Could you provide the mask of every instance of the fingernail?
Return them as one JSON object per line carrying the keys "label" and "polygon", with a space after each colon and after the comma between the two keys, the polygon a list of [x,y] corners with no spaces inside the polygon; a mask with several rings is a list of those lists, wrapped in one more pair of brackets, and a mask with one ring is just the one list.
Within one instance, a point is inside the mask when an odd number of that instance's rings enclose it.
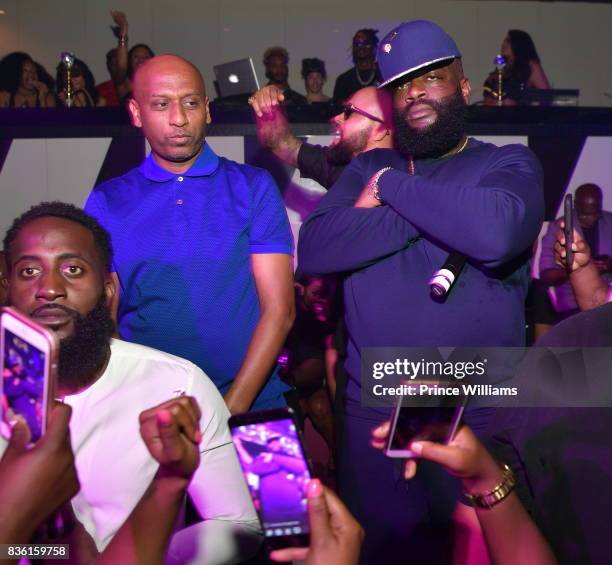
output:
{"label": "fingernail", "polygon": [[172,418],[170,414],[167,410],[163,410],[159,412],[158,411],[157,416],[158,422],[162,425],[167,426],[171,424],[172,420]]}
{"label": "fingernail", "polygon": [[423,448],[423,444],[418,442],[414,442],[410,444],[410,451],[418,455],[421,455]]}
{"label": "fingernail", "polygon": [[322,495],[322,488],[321,483],[319,479],[311,479],[308,484],[308,488],[307,492],[308,498],[316,498]]}
{"label": "fingernail", "polygon": [[20,422],[24,424],[26,424],[27,423],[25,419],[22,415],[18,414],[13,414],[9,419],[8,424],[9,422],[10,427],[13,428]]}
{"label": "fingernail", "polygon": [[199,445],[201,443],[203,436],[202,432],[199,429],[196,433],[196,441]]}

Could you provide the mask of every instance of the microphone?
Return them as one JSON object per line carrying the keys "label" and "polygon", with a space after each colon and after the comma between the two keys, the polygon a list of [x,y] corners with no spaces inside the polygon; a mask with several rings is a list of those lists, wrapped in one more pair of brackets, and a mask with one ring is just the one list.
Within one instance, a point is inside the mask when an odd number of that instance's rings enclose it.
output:
{"label": "microphone", "polygon": [[466,261],[466,256],[453,250],[448,256],[441,268],[435,272],[429,282],[431,294],[435,299],[441,299],[446,297],[460,273]]}

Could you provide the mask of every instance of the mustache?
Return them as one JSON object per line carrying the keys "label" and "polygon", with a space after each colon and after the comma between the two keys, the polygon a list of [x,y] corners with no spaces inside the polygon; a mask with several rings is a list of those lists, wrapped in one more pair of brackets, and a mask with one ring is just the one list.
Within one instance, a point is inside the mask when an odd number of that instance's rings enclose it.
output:
{"label": "mustache", "polygon": [[79,317],[78,312],[63,305],[50,303],[49,304],[45,304],[36,309],[30,313],[30,316],[33,317],[45,312],[47,310],[60,310],[75,319]]}

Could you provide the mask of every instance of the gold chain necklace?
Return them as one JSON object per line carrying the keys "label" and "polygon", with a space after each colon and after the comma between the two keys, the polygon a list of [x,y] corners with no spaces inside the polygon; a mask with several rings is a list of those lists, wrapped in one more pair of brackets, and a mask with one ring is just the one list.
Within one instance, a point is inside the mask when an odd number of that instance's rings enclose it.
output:
{"label": "gold chain necklace", "polygon": [[[467,135],[464,140],[459,149],[455,151],[451,150],[442,156],[437,158],[436,160],[455,155],[457,155],[463,151],[466,148],[469,141],[469,137]],[[410,155],[408,163],[408,174],[413,176],[415,172],[415,168],[414,159]]]}

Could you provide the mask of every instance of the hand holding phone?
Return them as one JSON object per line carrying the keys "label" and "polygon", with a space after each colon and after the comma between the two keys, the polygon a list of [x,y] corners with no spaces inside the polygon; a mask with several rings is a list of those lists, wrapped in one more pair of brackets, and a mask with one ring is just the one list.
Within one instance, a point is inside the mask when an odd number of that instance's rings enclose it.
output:
{"label": "hand holding phone", "polygon": [[265,543],[269,550],[290,547],[307,547],[310,541],[310,532],[308,520],[306,490],[311,474],[293,413],[290,409],[280,409],[255,412],[232,416],[228,421],[234,443],[250,494],[263,526]]}
{"label": "hand holding phone", "polygon": [[410,458],[419,457],[410,448],[411,443],[417,441],[429,441],[443,443],[450,443],[459,425],[465,405],[455,406],[416,407],[410,406],[402,406],[402,397],[399,397],[392,415],[390,431],[385,448],[385,453],[388,457],[399,458]]}
{"label": "hand holding phone", "polygon": [[2,377],[2,402],[0,419],[2,432],[6,437],[10,427],[9,423],[15,414],[21,415],[26,421],[31,434],[31,444],[35,443],[45,432],[49,406],[54,397],[57,362],[59,350],[57,339],[54,334],[12,308],[3,308],[0,315],[0,362]]}
{"label": "hand holding phone", "polygon": [[566,268],[568,273],[572,271],[574,259],[573,245],[574,241],[574,218],[573,211],[572,194],[565,195],[564,206],[564,231],[566,258]]}
{"label": "hand holding phone", "polygon": [[305,561],[307,565],[313,565],[333,563],[341,563],[345,565],[354,565],[358,563],[361,545],[364,537],[363,529],[339,498],[330,490],[323,486],[318,479],[312,479],[307,486],[309,524],[311,531],[311,545],[307,548],[287,548],[273,551],[270,556],[273,561],[282,562]]}
{"label": "hand holding phone", "polygon": [[[447,472],[462,479],[466,490],[476,492],[486,492],[499,482],[501,475],[501,469],[492,456],[474,434],[468,426],[464,424],[456,432],[452,440],[446,444],[422,440],[415,440],[410,444],[410,448],[415,457],[435,462],[443,466]],[[387,421],[376,428],[372,431],[371,442],[372,447],[382,450],[386,448],[391,427],[391,422]],[[410,459],[405,462],[404,477],[409,480],[416,474],[417,464],[415,459]]]}
{"label": "hand holding phone", "polygon": [[63,504],[70,500],[78,491],[79,486],[69,434],[70,406],[55,402],[50,409],[47,431],[36,445],[30,449],[26,448],[30,441],[30,433],[24,419],[18,418],[13,427],[13,432],[7,448],[0,462],[0,499],[2,503],[0,510],[1,533],[8,536],[1,543],[27,543],[38,526]]}

